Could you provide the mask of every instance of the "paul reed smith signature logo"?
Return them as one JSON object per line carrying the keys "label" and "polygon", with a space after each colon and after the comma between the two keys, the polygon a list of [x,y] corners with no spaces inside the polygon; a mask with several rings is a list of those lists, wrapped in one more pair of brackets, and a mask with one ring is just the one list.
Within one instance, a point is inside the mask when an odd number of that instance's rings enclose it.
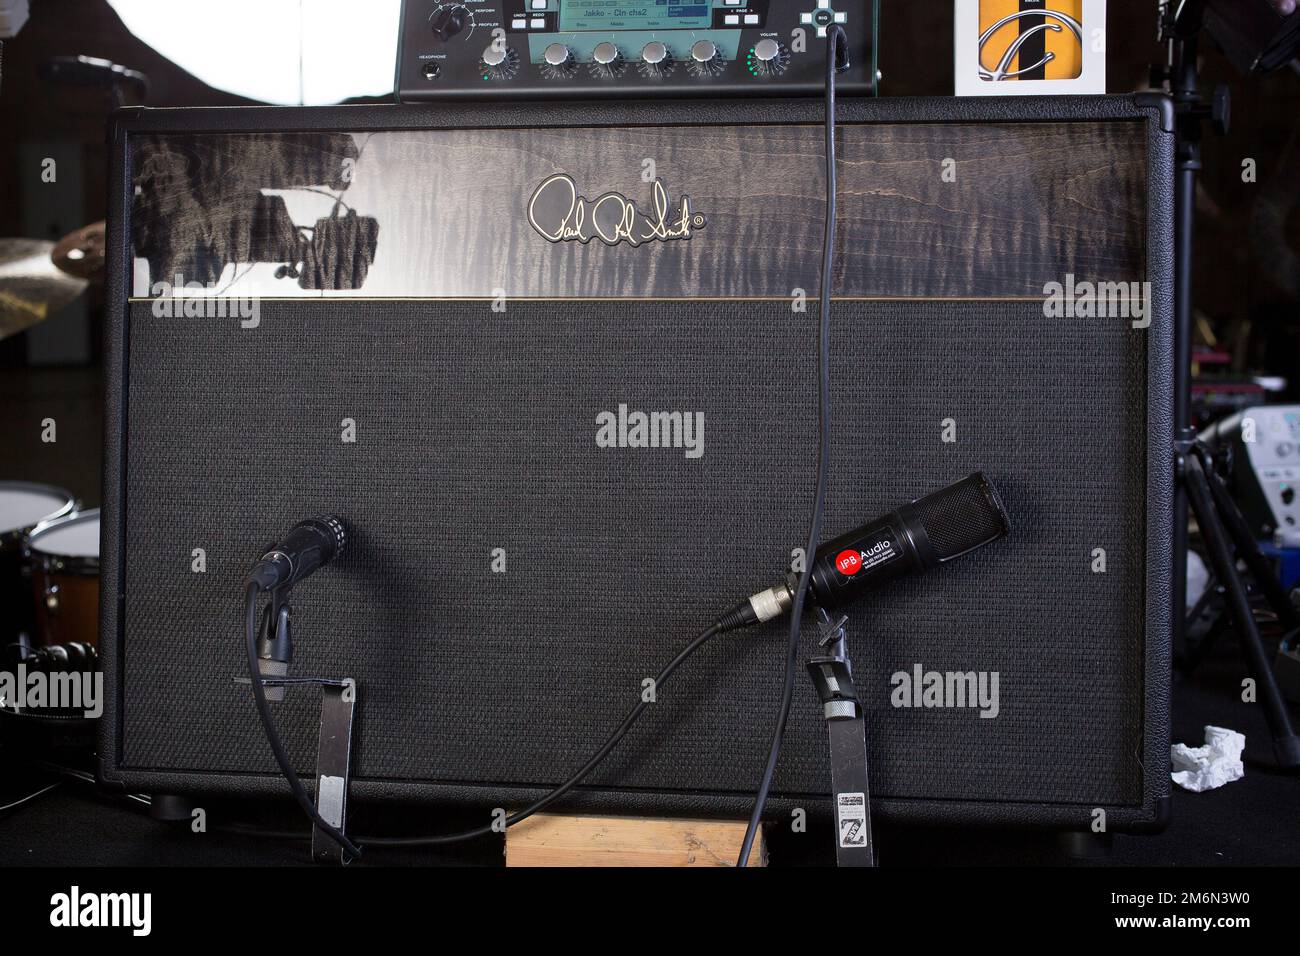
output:
{"label": "paul reed smith signature logo", "polygon": [[567,174],[556,174],[543,181],[533,193],[528,205],[528,219],[534,229],[551,242],[575,240],[584,243],[596,238],[611,246],[624,242],[635,247],[645,242],[690,239],[693,232],[706,226],[704,216],[692,211],[689,197],[683,196],[676,208],[671,208],[666,187],[661,179],[656,178],[652,186],[651,211],[643,212],[634,201],[617,192],[608,192],[593,200],[580,196],[575,181]]}

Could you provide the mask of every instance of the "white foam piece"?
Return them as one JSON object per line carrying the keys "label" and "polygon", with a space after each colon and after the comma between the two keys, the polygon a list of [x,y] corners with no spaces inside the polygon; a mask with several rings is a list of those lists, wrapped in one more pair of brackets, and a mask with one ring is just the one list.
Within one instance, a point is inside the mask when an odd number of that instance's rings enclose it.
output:
{"label": "white foam piece", "polygon": [[97,515],[89,518],[74,520],[45,531],[32,539],[31,546],[33,552],[69,557],[99,557],[100,521]]}
{"label": "white foam piece", "polygon": [[0,533],[32,527],[44,519],[52,516],[61,510],[67,503],[62,495],[43,490],[6,488],[0,490]]}
{"label": "white foam piece", "polygon": [[1194,793],[1216,788],[1245,776],[1242,758],[1245,744],[1245,736],[1229,729],[1208,725],[1204,727],[1205,746],[1191,747],[1184,744],[1176,744],[1171,747],[1171,775],[1173,782]]}

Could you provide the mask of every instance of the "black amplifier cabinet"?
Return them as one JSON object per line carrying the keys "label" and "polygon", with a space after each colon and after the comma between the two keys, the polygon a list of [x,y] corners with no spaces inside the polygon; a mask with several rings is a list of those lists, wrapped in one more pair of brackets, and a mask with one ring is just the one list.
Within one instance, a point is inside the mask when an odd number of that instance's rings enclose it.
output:
{"label": "black amplifier cabinet", "polygon": [[[353,677],[359,686],[355,795],[517,807],[561,780],[618,724],[648,678],[731,603],[780,579],[805,533],[814,477],[817,293],[824,206],[820,103],[776,101],[125,111],[113,131],[107,470],[103,514],[104,778],[133,790],[285,794],[250,700],[241,645],[241,580],[254,557],[301,516],[336,511],[352,526],[349,551],[296,588],[295,676]],[[873,784],[884,818],[1090,827],[1104,810],[1109,829],[1156,825],[1169,790],[1171,117],[1160,99],[845,100],[839,119],[839,220],[832,315],[834,418],[827,538],[978,469],[999,487],[1014,528],[1010,537],[940,571],[893,584],[851,609],[850,646],[868,717]],[[651,711],[569,805],[588,808],[744,815],[760,775],[780,685],[785,624],[718,637],[661,690]],[[814,690],[801,677],[772,811],[821,807],[829,787],[825,732]],[[318,695],[295,687],[273,708],[300,771],[313,768]]]}
{"label": "black amplifier cabinet", "polygon": [[622,0],[403,0],[395,89],[400,102],[414,102],[462,97],[523,99],[577,97],[764,96],[814,93],[824,87],[828,28],[838,24],[846,39],[837,57],[837,89],[848,95],[874,92],[878,75],[876,59],[879,0],[647,0],[633,4]]}

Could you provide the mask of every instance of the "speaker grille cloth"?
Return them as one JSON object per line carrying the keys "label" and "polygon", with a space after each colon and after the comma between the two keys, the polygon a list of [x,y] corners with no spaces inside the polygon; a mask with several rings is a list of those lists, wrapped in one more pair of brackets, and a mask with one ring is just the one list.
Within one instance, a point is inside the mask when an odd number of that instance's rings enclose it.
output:
{"label": "speaker grille cloth", "polygon": [[[252,558],[300,516],[336,511],[352,523],[347,555],[296,589],[295,675],[354,676],[360,687],[355,771],[361,779],[552,785],[581,763],[626,713],[648,678],[729,604],[780,579],[805,534],[815,471],[815,308],[793,314],[788,301],[512,301],[504,314],[472,301],[262,301],[261,323],[153,317],[147,302],[131,304],[123,726],[124,767],[273,774],[274,765],[243,684],[240,581]],[[924,576],[897,583],[850,610],[849,648],[866,702],[873,786],[881,796],[1100,804],[1140,803],[1146,339],[1122,320],[1044,319],[1040,302],[842,301],[833,312],[834,441],[827,538],[980,469],[1001,493],[1012,522],[1010,538]],[[659,693],[657,705],[591,781],[615,788],[741,793],[757,784],[778,696],[785,623],[716,638]],[[1000,713],[984,720],[973,709],[891,707],[891,675],[921,669],[998,672]],[[705,454],[693,460],[680,448],[597,448],[597,414],[630,410],[703,412]],[[825,732],[814,693],[801,676],[775,792],[792,796],[829,790]],[[300,770],[312,768],[318,725],[316,693],[293,690],[275,712]],[[207,572],[191,572],[191,549],[205,548]],[[1094,548],[1106,549],[1106,574],[1091,571]],[[505,549],[506,572],[492,572],[493,549]],[[343,419],[355,420],[356,442],[341,441]],[[941,440],[950,418],[958,440]]]}

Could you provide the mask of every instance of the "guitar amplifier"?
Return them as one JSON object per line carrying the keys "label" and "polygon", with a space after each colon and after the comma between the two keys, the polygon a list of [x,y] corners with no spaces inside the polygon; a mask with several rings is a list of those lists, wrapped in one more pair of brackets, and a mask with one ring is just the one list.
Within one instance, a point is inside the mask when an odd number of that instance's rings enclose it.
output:
{"label": "guitar amplifier", "polygon": [[616,0],[402,0],[394,91],[402,102],[443,101],[449,98],[508,99],[759,96],[819,94],[825,81],[827,37],[831,29],[843,31],[836,59],[838,91],[848,95],[876,91],[879,0],[663,0],[633,5]]}
{"label": "guitar amplifier", "polygon": [[[806,532],[815,476],[817,303],[825,199],[820,101],[780,100],[161,110],[120,112],[113,137],[101,650],[107,685],[101,776],[133,791],[284,795],[251,699],[242,647],[242,580],[252,562],[295,521],[318,512],[344,516],[352,540],[341,558],[295,588],[294,676],[353,678],[358,692],[353,797],[512,808],[539,796],[583,763],[643,693],[644,682],[729,606],[787,573]],[[894,583],[849,609],[848,645],[865,710],[876,811],[884,819],[1080,827],[1156,827],[1167,803],[1172,461],[1171,449],[1172,113],[1159,97],[986,100],[846,100],[839,105],[838,218],[831,317],[833,416],[827,538],[978,470],[998,487],[1013,526],[1009,538],[934,573]],[[716,637],[682,668],[618,749],[569,799],[570,808],[745,815],[762,772],[787,649],[783,622]],[[830,783],[821,703],[801,675],[770,810],[824,806]],[[318,728],[318,692],[298,685],[272,707],[295,765],[310,779]]]}

